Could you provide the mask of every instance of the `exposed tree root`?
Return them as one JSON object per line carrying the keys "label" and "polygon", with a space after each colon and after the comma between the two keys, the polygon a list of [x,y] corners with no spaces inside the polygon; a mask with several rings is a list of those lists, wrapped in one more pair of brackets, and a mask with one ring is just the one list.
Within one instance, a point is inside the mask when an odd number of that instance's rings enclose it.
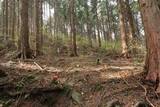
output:
{"label": "exposed tree root", "polygon": [[153,107],[156,107],[149,99],[147,95],[147,89],[144,87],[146,86],[144,86],[140,83],[138,82],[139,85],[143,88],[145,92],[144,91],[146,101]]}
{"label": "exposed tree root", "polygon": [[129,52],[125,52],[121,54],[120,57],[129,58],[130,56]]}
{"label": "exposed tree root", "polygon": [[156,88],[156,93],[159,94],[160,94],[160,82],[157,89]]}
{"label": "exposed tree root", "polygon": [[22,53],[20,52],[16,52],[16,54],[12,56],[12,60],[13,59],[23,58],[21,59],[30,58],[32,59],[35,58],[34,52],[31,50],[30,51],[26,56],[22,55]]}

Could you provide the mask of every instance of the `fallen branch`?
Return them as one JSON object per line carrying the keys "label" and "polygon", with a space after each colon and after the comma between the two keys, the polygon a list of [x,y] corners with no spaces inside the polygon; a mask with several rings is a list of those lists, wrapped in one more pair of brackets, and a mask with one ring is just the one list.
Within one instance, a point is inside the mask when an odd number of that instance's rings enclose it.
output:
{"label": "fallen branch", "polygon": [[40,65],[35,62],[34,63],[42,72],[44,70]]}

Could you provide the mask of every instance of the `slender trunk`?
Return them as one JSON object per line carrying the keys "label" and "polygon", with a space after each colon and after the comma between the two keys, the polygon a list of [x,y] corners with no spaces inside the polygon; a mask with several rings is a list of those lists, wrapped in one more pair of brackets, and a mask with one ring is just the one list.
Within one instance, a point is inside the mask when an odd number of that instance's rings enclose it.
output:
{"label": "slender trunk", "polygon": [[129,38],[130,40],[134,39],[135,40],[137,36],[136,36],[134,22],[134,18],[132,14],[132,12],[130,6],[129,0],[127,0],[125,1],[127,14],[129,23]]}
{"label": "slender trunk", "polygon": [[97,27],[96,25],[97,30],[98,42],[98,46],[101,47],[101,42],[100,29],[100,23],[97,11],[97,1],[96,4],[96,21]]}
{"label": "slender trunk", "polygon": [[36,0],[36,7],[35,5],[36,9],[36,55],[37,57],[40,53],[40,0]]}
{"label": "slender trunk", "polygon": [[8,40],[8,0],[5,0],[5,40]]}
{"label": "slender trunk", "polygon": [[12,15],[13,13],[12,17],[13,15],[12,19],[12,40],[14,43],[15,39],[15,29],[16,17],[14,15],[16,15],[15,6],[15,0],[11,1],[13,2],[13,6]]}
{"label": "slender trunk", "polygon": [[21,0],[21,58],[24,59],[32,57],[31,56],[29,42],[29,30],[28,19],[28,15],[29,1],[27,0]]}
{"label": "slender trunk", "polygon": [[91,32],[91,26],[90,22],[91,24],[89,16],[90,15],[89,12],[89,8],[87,3],[89,2],[87,0],[86,5],[87,18],[86,22],[87,26],[87,34],[88,40],[90,47],[92,47],[92,43]]}
{"label": "slender trunk", "polygon": [[76,33],[75,20],[75,0],[70,0],[70,23],[71,31],[72,45],[72,49],[70,57],[71,56],[78,56],[77,51],[76,37]]}
{"label": "slender trunk", "polygon": [[97,27],[96,25],[97,29],[97,33],[98,41],[98,46],[101,47],[101,39],[100,34],[99,23],[97,19]]}
{"label": "slender trunk", "polygon": [[[49,0],[49,26],[50,26],[49,30],[51,35],[53,36],[52,29],[52,22],[51,9],[51,5],[50,7],[51,3],[51,0]],[[55,31],[54,34],[55,36]]]}
{"label": "slender trunk", "polygon": [[112,41],[112,35],[111,22],[111,17],[110,19],[111,15],[111,11],[113,11],[109,8],[111,8],[109,3],[108,0],[107,0],[106,4],[107,10],[107,27],[108,33],[107,37],[109,38],[106,38],[110,41]]}
{"label": "slender trunk", "polygon": [[17,14],[17,29],[18,43],[18,51],[22,50],[21,49],[21,41],[20,28],[20,19],[21,21],[20,12],[20,0],[17,0],[17,11],[18,9]]}
{"label": "slender trunk", "polygon": [[92,43],[91,32],[91,27],[89,23],[87,23],[87,34],[88,40],[90,47],[92,47]]}
{"label": "slender trunk", "polygon": [[41,27],[40,32],[40,46],[41,44],[40,48],[42,49],[43,45],[43,0],[40,0],[40,8],[41,12],[40,17],[40,29]]}
{"label": "slender trunk", "polygon": [[2,34],[5,35],[5,2],[3,0],[2,5],[3,17],[3,29]]}

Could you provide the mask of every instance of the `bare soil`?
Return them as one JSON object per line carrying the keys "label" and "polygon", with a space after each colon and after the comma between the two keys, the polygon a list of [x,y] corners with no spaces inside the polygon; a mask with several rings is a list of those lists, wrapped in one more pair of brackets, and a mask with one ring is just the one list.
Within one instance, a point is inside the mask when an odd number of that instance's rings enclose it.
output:
{"label": "bare soil", "polygon": [[[160,105],[160,100],[156,96],[153,90],[154,90],[143,84],[141,81],[143,73],[143,57],[138,57],[129,59],[118,57],[105,56],[101,57],[97,57],[97,55],[87,55],[89,56],[69,57],[56,57],[42,56],[36,59],[32,59],[24,61],[16,60],[2,59],[0,63],[0,71],[5,72],[6,75],[0,77],[0,107],[2,104],[11,107],[109,107],[110,103],[118,101],[125,107],[134,107],[139,102],[146,102],[145,91],[141,84],[149,90],[151,90],[152,93],[147,94],[150,101],[157,107]],[[66,94],[66,87],[72,91],[71,95]],[[97,63],[97,59],[100,59],[100,63]]]}

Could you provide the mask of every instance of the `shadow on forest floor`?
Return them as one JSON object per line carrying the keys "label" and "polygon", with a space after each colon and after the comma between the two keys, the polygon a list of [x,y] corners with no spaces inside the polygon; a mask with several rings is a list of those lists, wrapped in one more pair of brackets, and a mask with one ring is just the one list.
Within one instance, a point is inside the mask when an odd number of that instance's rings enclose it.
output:
{"label": "shadow on forest floor", "polygon": [[[11,107],[17,105],[20,107],[81,107],[107,107],[107,104],[111,102],[118,101],[122,103],[127,107],[134,107],[137,102],[145,101],[145,97],[143,88],[138,84],[142,76],[143,70],[143,62],[134,59],[117,58],[113,58],[105,57],[100,59],[100,63],[98,66],[96,62],[97,58],[96,56],[83,56],[71,58],[67,57],[62,57],[54,59],[42,56],[42,57],[37,59],[31,60],[27,60],[24,62],[16,60],[11,61],[7,61],[1,62],[0,70],[5,72],[8,76],[1,78],[0,76],[0,88],[1,92],[5,92],[0,94],[0,103],[9,104]],[[67,94],[64,93],[64,88],[61,84],[65,85],[77,91],[74,96],[70,95],[75,98],[70,99]],[[156,105],[160,104],[156,99],[150,100]],[[55,78],[61,83],[52,84],[52,83]],[[5,97],[5,95],[9,95]]]}

